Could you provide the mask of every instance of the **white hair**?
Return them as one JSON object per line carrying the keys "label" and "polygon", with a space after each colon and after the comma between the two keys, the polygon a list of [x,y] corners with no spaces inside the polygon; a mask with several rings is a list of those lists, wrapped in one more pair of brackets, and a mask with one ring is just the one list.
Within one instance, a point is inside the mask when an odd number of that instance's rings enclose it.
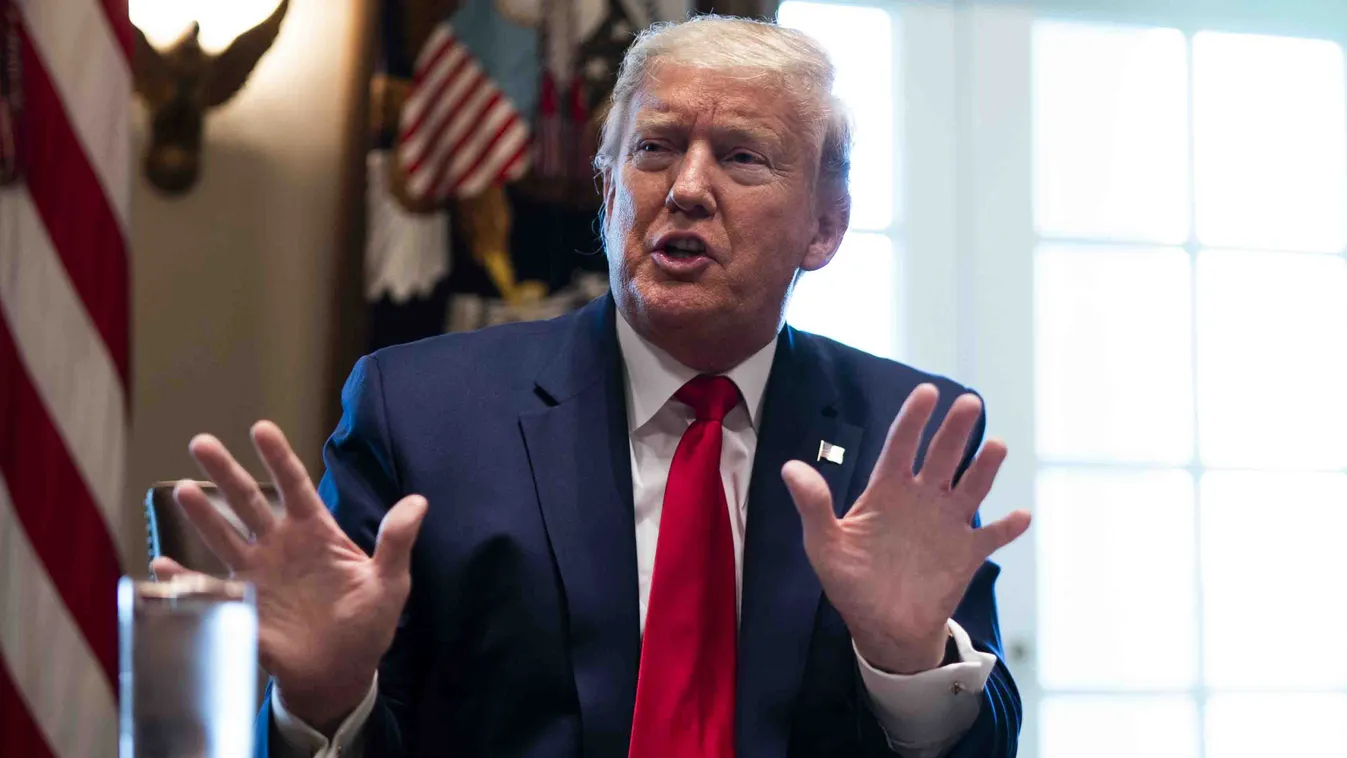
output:
{"label": "white hair", "polygon": [[814,143],[820,147],[816,176],[821,186],[843,201],[847,199],[852,135],[846,108],[831,92],[834,79],[834,65],[818,41],[799,31],[768,22],[727,16],[700,15],[681,22],[658,22],[640,33],[624,55],[612,95],[611,106],[602,127],[595,168],[606,173],[618,163],[626,118],[635,93],[657,64],[664,62],[716,70],[775,75],[779,87],[798,102]]}

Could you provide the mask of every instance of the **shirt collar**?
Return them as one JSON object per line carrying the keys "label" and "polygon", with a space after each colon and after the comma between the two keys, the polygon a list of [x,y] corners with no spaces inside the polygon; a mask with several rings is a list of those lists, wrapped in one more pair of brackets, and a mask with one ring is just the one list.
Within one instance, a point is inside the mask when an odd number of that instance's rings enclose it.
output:
{"label": "shirt collar", "polygon": [[[629,429],[634,431],[647,423],[683,385],[700,373],[680,363],[663,350],[641,337],[619,311],[616,325],[619,345],[625,366],[625,383]],[[760,422],[762,400],[775,355],[777,336],[773,338],[767,345],[725,374],[739,389],[755,429]]]}

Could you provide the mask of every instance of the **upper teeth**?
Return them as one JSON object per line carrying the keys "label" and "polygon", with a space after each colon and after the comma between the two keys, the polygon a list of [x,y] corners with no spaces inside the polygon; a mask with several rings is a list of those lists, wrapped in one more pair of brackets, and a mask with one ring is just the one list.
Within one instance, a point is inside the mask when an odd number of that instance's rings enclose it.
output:
{"label": "upper teeth", "polygon": [[681,252],[700,253],[705,251],[705,246],[702,241],[694,238],[686,238],[684,239],[677,239],[669,241],[666,246],[669,249]]}

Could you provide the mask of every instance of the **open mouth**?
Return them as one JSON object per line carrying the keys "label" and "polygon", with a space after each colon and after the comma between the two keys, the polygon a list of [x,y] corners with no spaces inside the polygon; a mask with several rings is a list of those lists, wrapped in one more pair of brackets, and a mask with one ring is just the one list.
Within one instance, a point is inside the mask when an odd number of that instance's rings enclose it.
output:
{"label": "open mouth", "polygon": [[702,241],[694,238],[671,239],[663,246],[663,252],[668,256],[675,259],[687,259],[706,255],[706,246]]}

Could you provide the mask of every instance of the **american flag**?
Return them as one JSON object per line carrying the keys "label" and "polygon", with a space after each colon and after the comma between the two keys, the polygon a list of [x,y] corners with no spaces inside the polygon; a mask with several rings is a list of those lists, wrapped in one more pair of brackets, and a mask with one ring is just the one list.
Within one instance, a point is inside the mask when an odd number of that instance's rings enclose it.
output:
{"label": "american flag", "polygon": [[529,168],[529,130],[511,102],[490,79],[469,49],[455,36],[452,26],[444,21],[434,31],[418,55],[414,70],[412,89],[402,110],[397,149],[400,162],[406,174],[408,194],[414,199],[439,201],[476,195],[490,185],[520,178]]}
{"label": "american flag", "polygon": [[117,665],[116,582],[126,563],[120,553],[127,418],[128,336],[128,248],[132,34],[126,0],[0,0],[16,10],[25,138],[19,145],[22,174],[16,183],[0,188],[0,755],[21,758],[91,758],[116,755],[117,746]]}

